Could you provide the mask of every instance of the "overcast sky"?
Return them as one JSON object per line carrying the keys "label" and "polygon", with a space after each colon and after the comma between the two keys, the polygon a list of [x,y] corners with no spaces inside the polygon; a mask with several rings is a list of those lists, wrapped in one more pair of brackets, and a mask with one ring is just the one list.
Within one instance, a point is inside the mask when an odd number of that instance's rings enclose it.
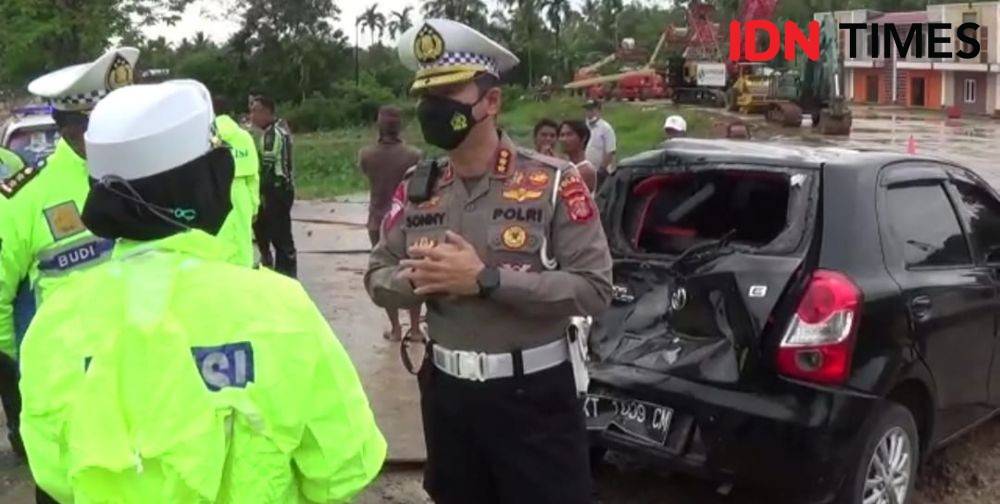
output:
{"label": "overcast sky", "polygon": [[[190,38],[199,31],[204,32],[211,39],[217,42],[223,42],[238,29],[240,20],[232,15],[231,5],[237,0],[195,0],[185,11],[180,22],[174,26],[158,25],[144,28],[143,31],[148,37],[155,38],[163,35],[169,42],[176,43],[186,37]],[[373,3],[378,3],[380,11],[390,19],[389,12],[399,11],[408,6],[414,7],[411,18],[415,24],[422,20],[420,5],[424,4],[422,0],[334,0],[341,10],[340,20],[338,26],[352,43],[354,39],[354,20]],[[491,12],[496,8],[499,0],[485,0]],[[361,46],[369,46],[369,34],[361,35]],[[667,0],[642,0],[645,4],[667,3]],[[584,0],[571,0],[571,4],[578,7]]]}
{"label": "overcast sky", "polygon": [[[195,0],[185,11],[181,21],[174,26],[158,25],[145,28],[143,32],[149,37],[153,38],[163,36],[169,41],[175,43],[200,31],[216,42],[223,42],[239,28],[239,18],[228,16],[228,2],[217,0]],[[342,9],[338,26],[353,44],[354,38],[354,21],[374,0],[337,0],[335,3]],[[379,9],[388,18],[390,12],[401,10],[407,6],[415,7],[411,16],[414,23],[421,21],[420,0],[378,0]],[[361,37],[363,46],[368,45],[369,37],[367,33]]]}

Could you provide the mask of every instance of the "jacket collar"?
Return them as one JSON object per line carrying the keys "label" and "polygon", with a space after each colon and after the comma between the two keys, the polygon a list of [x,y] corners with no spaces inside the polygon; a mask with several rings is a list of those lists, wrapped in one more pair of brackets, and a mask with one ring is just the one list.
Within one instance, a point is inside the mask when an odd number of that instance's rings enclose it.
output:
{"label": "jacket collar", "polygon": [[146,242],[123,239],[118,241],[113,256],[118,260],[153,251],[171,252],[207,260],[226,261],[234,252],[233,246],[219,238],[200,230],[196,229],[176,234],[165,238]]}

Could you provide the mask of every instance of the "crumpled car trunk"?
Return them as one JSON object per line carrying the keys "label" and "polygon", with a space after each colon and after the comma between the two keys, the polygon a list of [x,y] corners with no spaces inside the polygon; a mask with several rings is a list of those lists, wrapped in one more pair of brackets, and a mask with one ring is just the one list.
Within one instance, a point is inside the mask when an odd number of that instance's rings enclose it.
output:
{"label": "crumpled car trunk", "polygon": [[[679,173],[640,170],[616,174],[616,189],[602,205],[608,234],[613,242],[615,291],[612,307],[596,319],[590,334],[590,350],[595,363],[629,366],[702,382],[736,384],[761,360],[762,334],[773,321],[782,295],[801,269],[811,226],[815,218],[814,197],[818,183],[813,176],[793,171],[782,172],[782,193],[772,192],[766,205],[756,205],[759,196],[736,198],[734,187],[746,187],[747,173],[732,178],[733,166],[722,170],[709,168],[701,172],[689,169]],[[770,235],[743,229],[727,232],[728,236],[751,236],[760,240],[708,258],[687,271],[676,267],[677,250],[651,250],[651,248],[677,246],[679,251],[703,238],[707,243],[720,238],[708,235],[719,222],[753,223],[755,208],[766,207],[768,219],[787,208],[787,222],[774,228]],[[767,197],[768,184],[778,185],[780,179],[761,178],[753,168],[744,171],[753,176],[761,197]],[[788,202],[784,208],[778,208],[773,199],[783,196]],[[649,187],[663,194],[651,194]],[[776,172],[763,172],[768,178]],[[741,215],[729,217],[726,212]]]}
{"label": "crumpled car trunk", "polygon": [[617,287],[614,306],[595,322],[590,338],[591,350],[598,361],[622,364],[703,380],[732,383],[740,378],[740,361],[752,344],[753,324],[744,306],[731,273],[713,273],[690,279],[682,284],[664,270],[624,268],[616,270]]}

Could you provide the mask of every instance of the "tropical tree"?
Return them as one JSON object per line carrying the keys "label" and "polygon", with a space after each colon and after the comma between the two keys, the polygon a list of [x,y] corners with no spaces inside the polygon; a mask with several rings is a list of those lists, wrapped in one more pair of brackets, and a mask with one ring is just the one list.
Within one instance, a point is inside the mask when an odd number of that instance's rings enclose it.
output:
{"label": "tropical tree", "polygon": [[554,33],[556,46],[556,54],[559,61],[559,72],[565,71],[565,59],[562,50],[561,39],[562,29],[565,23],[572,13],[572,9],[570,0],[543,0],[541,5],[545,10],[546,18]]}
{"label": "tropical tree", "polygon": [[464,23],[470,26],[481,30],[487,28],[487,21],[485,13],[488,11],[486,4],[483,0],[425,0],[422,10],[426,17],[440,18],[444,18]]}
{"label": "tropical tree", "polygon": [[395,39],[397,34],[401,34],[411,28],[413,25],[411,18],[412,6],[408,6],[399,11],[392,11],[390,14],[390,20],[387,27],[391,38]]}
{"label": "tropical tree", "polygon": [[358,19],[362,33],[367,30],[370,33],[372,46],[375,44],[376,31],[380,42],[387,24],[384,14],[378,12],[378,4],[373,4],[360,15]]}

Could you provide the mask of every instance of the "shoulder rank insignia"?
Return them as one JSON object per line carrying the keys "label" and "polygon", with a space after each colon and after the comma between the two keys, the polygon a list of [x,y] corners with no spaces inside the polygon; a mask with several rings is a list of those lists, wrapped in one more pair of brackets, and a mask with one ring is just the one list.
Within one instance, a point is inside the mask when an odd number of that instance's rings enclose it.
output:
{"label": "shoulder rank insignia", "polygon": [[11,198],[25,186],[30,181],[36,177],[44,166],[44,161],[34,166],[29,166],[24,168],[6,179],[0,183],[0,193],[7,198]]}

